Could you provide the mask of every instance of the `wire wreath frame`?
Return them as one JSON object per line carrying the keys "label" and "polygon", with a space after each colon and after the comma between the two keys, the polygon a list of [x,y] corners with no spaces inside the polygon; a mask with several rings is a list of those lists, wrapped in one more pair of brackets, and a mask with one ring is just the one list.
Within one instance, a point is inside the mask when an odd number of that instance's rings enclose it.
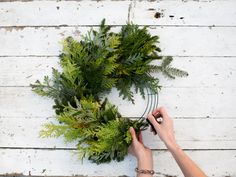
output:
{"label": "wire wreath frame", "polygon": [[154,93],[154,92],[147,88],[146,87],[147,100],[147,104],[143,114],[139,117],[141,118],[145,118],[145,116],[154,110],[158,105],[158,100],[159,102],[158,97],[159,99],[158,94],[159,93]]}

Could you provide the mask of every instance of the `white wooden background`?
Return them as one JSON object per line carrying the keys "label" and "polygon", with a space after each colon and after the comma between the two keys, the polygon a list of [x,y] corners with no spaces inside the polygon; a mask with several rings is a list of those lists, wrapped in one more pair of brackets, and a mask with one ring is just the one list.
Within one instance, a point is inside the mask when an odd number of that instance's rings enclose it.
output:
{"label": "white wooden background", "polygon": [[[112,30],[117,30],[128,21],[141,25],[149,25],[150,33],[159,35],[163,55],[173,55],[175,60],[173,65],[189,72],[189,78],[170,80],[160,79],[163,88],[160,94],[160,105],[165,105],[174,119],[177,141],[191,158],[210,176],[236,176],[236,0],[209,0],[200,1],[188,0],[142,1],[49,1],[30,1],[26,0],[20,1],[0,0],[0,174],[13,173],[21,173],[25,175],[60,175],[117,176],[125,175],[134,176],[135,159],[129,155],[122,163],[113,162],[109,164],[95,165],[85,160],[82,164],[74,154],[75,144],[64,144],[62,139],[42,139],[37,136],[41,125],[53,119],[54,112],[51,107],[53,103],[50,99],[42,98],[31,92],[29,85],[37,79],[42,79],[44,75],[51,75],[51,67],[58,67],[58,55],[61,48],[60,41],[68,35],[77,36],[84,33],[92,26],[97,26],[103,18],[107,18],[107,23],[114,26]],[[155,170],[166,176],[182,176],[181,172],[171,156],[157,137],[153,137],[150,133],[144,132],[145,143],[153,149],[155,165]],[[133,106],[122,101],[115,101],[124,115],[132,117],[140,115],[146,103],[137,96],[137,104]],[[117,95],[115,91],[110,96],[112,100],[117,100]],[[160,18],[154,18],[156,12],[162,13]]]}

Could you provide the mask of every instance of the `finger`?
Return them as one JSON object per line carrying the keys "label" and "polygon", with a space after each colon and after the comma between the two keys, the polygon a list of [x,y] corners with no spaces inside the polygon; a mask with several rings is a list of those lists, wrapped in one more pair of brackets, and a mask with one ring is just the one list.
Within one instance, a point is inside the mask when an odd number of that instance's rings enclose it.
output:
{"label": "finger", "polygon": [[160,115],[160,113],[157,107],[156,109],[152,111],[152,113],[154,116],[158,114],[159,113]]}
{"label": "finger", "polygon": [[154,128],[150,128],[150,132],[154,135],[156,135],[156,132],[152,129]]}
{"label": "finger", "polygon": [[128,149],[128,153],[134,156],[135,156],[135,155],[132,145],[130,145]]}
{"label": "finger", "polygon": [[155,118],[159,118],[162,117],[161,113],[158,111],[154,111],[156,112],[152,112],[152,114]]}
{"label": "finger", "polygon": [[160,124],[158,123],[157,122],[153,115],[151,114],[149,114],[147,118],[151,123],[154,127],[157,132],[160,128]]}
{"label": "finger", "polygon": [[130,131],[133,142],[139,141],[138,140],[136,134],[136,133],[133,127],[130,127],[129,131]]}
{"label": "finger", "polygon": [[162,106],[158,108],[157,107],[156,112],[159,112],[162,116],[163,117],[167,116],[168,115],[166,109]]}
{"label": "finger", "polygon": [[140,131],[139,137],[138,138],[140,143],[141,141],[142,145],[143,143],[142,133]]}

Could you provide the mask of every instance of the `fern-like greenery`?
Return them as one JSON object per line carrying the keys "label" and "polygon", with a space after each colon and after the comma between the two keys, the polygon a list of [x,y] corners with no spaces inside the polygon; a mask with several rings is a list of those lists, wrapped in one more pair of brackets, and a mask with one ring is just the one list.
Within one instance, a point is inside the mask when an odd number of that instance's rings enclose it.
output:
{"label": "fern-like greenery", "polygon": [[[111,26],[105,26],[105,20],[103,20],[98,31],[91,29],[79,42],[71,37],[66,38],[63,43],[63,50],[60,56],[60,65],[63,72],[53,69],[52,79],[45,75],[43,82],[38,81],[31,85],[33,91],[40,95],[52,98],[55,102],[54,108],[56,113],[56,118],[59,124],[51,123],[45,124],[43,129],[40,133],[42,137],[56,137],[63,136],[67,142],[77,141],[77,147],[82,157],[86,157],[96,163],[110,162],[112,160],[122,161],[127,153],[127,149],[131,142],[131,138],[128,129],[132,126],[138,132],[146,128],[147,124],[143,118],[132,120],[121,116],[116,107],[110,103],[107,99],[101,99],[112,90],[113,86],[119,90],[120,96],[134,103],[133,94],[130,87],[134,86],[135,92],[139,93],[144,97],[144,89],[147,88],[156,93],[160,87],[158,78],[151,76],[151,72],[159,72],[169,78],[173,79],[177,76],[186,76],[187,72],[171,67],[172,57],[164,57],[157,55],[161,51],[158,45],[158,36],[151,36],[146,28],[140,28],[136,25],[130,24],[123,26],[120,32],[116,33],[110,31]],[[151,62],[155,60],[162,60],[161,65],[152,65]]]}
{"label": "fern-like greenery", "polygon": [[90,160],[98,164],[105,162],[110,162],[111,160],[115,160],[119,161],[123,160],[127,152],[128,147],[131,142],[131,137],[129,133],[129,127],[133,127],[139,132],[147,127],[147,123],[142,119],[135,120],[131,120],[127,118],[121,117],[115,106],[109,103],[106,98],[102,104],[95,101],[91,98],[85,99],[81,99],[79,102],[75,97],[76,106],[74,107],[70,105],[64,107],[63,113],[55,117],[61,124],[57,124],[51,123],[44,125],[44,129],[40,132],[41,137],[56,137],[63,136],[66,142],[78,141],[77,147],[79,151],[81,157],[86,157]]}

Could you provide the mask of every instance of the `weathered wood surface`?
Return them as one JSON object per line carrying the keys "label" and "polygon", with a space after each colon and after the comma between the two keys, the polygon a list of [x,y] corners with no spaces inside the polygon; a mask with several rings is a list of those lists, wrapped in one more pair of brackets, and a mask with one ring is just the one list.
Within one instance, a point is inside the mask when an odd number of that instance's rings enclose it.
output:
{"label": "weathered wood surface", "polygon": [[[236,27],[226,27],[228,28],[219,27],[158,27],[154,26],[149,28],[151,34],[160,35],[160,46],[162,50],[162,55],[183,56],[236,56],[236,38],[232,37],[236,34]],[[81,35],[85,35],[89,29],[89,27],[4,27],[0,29],[0,46],[1,50],[0,56],[25,56],[29,55],[52,56],[58,55],[62,47],[60,43],[63,39],[69,35],[74,36],[81,40]],[[121,27],[114,27],[113,30],[118,31]]]}
{"label": "weathered wood surface", "polygon": [[[135,176],[134,169],[136,167],[136,163],[134,158],[129,156],[124,161],[119,163],[113,162],[109,164],[104,164],[100,165],[92,164],[85,160],[82,162],[77,160],[76,152],[69,150],[58,150],[24,149],[1,149],[0,151],[1,157],[0,161],[2,165],[1,166],[0,173],[4,173],[6,171],[10,172],[9,173],[17,171],[26,174],[37,175],[65,175],[72,174],[70,175],[95,176],[121,176],[125,175],[130,176]],[[186,151],[187,154],[210,176],[224,177],[229,176],[236,176],[235,168],[236,158],[236,150],[205,150],[203,151]],[[153,151],[154,157],[154,170],[162,174],[157,177],[178,176],[182,176],[180,170],[174,161],[173,157],[166,151]]]}
{"label": "weathered wood surface", "polygon": [[2,3],[0,6],[1,26],[56,26],[60,25],[64,26],[81,25],[98,25],[102,18],[106,18],[107,22],[112,25],[123,25],[127,22],[128,18],[128,14],[130,3],[130,1],[103,1],[99,2],[93,1],[63,1],[59,2],[50,0],[45,2],[40,1],[23,3],[25,2],[16,2]]}
{"label": "weathered wood surface", "polygon": [[[197,118],[193,119],[187,118],[183,119],[175,119],[175,128],[176,138],[182,148],[187,149],[235,149],[236,145],[235,136],[236,138],[236,123],[235,119],[228,119],[225,123],[225,119],[207,119]],[[1,132],[0,147],[4,147],[19,148],[23,147],[26,148],[63,148],[76,149],[76,143],[71,143],[65,144],[62,137],[58,139],[52,138],[39,138],[39,132],[43,127],[44,122],[56,122],[51,118],[21,118],[19,122],[19,118],[0,118],[0,128]],[[145,144],[153,149],[166,149],[164,145],[157,136],[153,136],[148,128],[143,134]],[[210,132],[206,133],[206,130]],[[224,126],[220,125],[224,124]]]}
{"label": "weathered wood surface", "polygon": [[[177,25],[184,26],[188,25],[207,26],[235,26],[236,10],[235,8],[236,4],[235,0],[227,0],[227,2],[218,0],[208,1],[196,1],[192,0],[184,1],[175,0],[167,1],[155,1],[151,2],[141,1],[129,1],[126,0],[122,1],[64,1],[58,2],[54,1],[40,2],[42,1],[22,3],[24,2],[11,2],[1,4],[0,13],[1,26],[51,26],[66,25],[70,26],[77,25],[99,25],[101,18],[105,17],[110,25],[124,25],[129,20],[141,25],[168,25],[173,26]],[[156,12],[161,13],[159,18],[154,17]]]}
{"label": "weathered wood surface", "polygon": [[232,0],[223,1],[219,0],[207,1],[202,0],[198,1],[191,0],[185,1],[174,0],[168,1],[163,0],[158,2],[156,1],[148,3],[144,1],[138,2],[139,1],[134,1],[131,6],[130,16],[130,20],[140,25],[151,25],[174,26],[235,26],[236,24],[235,17],[236,19],[236,11],[235,7],[236,5],[236,1]]}
{"label": "weathered wood surface", "polygon": [[[38,137],[42,124],[53,121],[54,113],[52,109],[53,101],[46,98],[42,98],[31,92],[29,85],[37,79],[42,80],[44,75],[51,75],[51,67],[59,68],[57,57],[61,49],[60,41],[69,35],[81,37],[92,25],[95,29],[102,19],[106,18],[108,24],[113,26],[112,30],[116,31],[129,20],[140,25],[149,25],[148,29],[153,34],[159,35],[163,55],[173,55],[175,59],[173,65],[189,71],[189,78],[170,80],[160,77],[160,82],[163,88],[159,96],[159,105],[165,105],[174,118],[176,137],[179,143],[186,151],[203,169],[210,176],[236,176],[236,86],[236,0],[216,0],[208,1],[202,0],[198,1],[190,0],[181,1],[177,0],[163,1],[64,1],[20,1],[6,2],[2,0],[0,4],[0,174],[11,173],[22,173],[26,175],[62,175],[117,176],[121,175],[134,176],[135,160],[129,156],[123,162],[100,165],[91,164],[85,160],[82,165],[72,153],[75,148],[75,143],[65,144],[62,138],[56,139],[43,139]],[[144,134],[145,143],[153,149],[155,166],[155,170],[159,172],[164,176],[183,176],[171,156],[157,137],[153,137],[147,130]],[[142,100],[140,96],[136,95],[136,106],[119,99],[117,92],[113,91],[109,96],[112,102],[116,103],[124,116],[137,117],[141,115],[147,102]]]}
{"label": "weathered wood surface", "polygon": [[[167,80],[158,74],[160,78],[160,84],[164,87],[232,87],[236,87],[236,86],[231,83],[236,83],[236,57],[174,57],[173,66],[178,67],[189,72],[189,77],[174,80],[170,79]],[[52,71],[51,68],[60,69],[59,65],[59,61],[58,57],[0,57],[0,86],[6,86],[10,87],[17,86],[28,86],[33,83],[37,80],[43,80],[43,76],[47,75],[51,76]],[[200,73],[204,71],[204,74],[200,74]],[[157,73],[152,75],[157,76]]]}
{"label": "weathered wood surface", "polygon": [[[193,118],[197,117],[214,118],[236,118],[235,102],[236,94],[236,88],[174,88],[163,88],[159,95],[159,105],[165,105],[169,111],[172,116],[179,117],[189,117]],[[0,87],[0,117],[50,117],[54,115],[54,111],[52,110],[53,100],[47,98],[41,97],[32,92],[30,87]],[[124,116],[133,117],[138,117],[142,115],[146,106],[146,102],[139,95],[135,95],[136,104],[134,105],[127,101],[123,101],[121,97],[120,99],[116,90],[109,95],[110,101],[119,107],[119,109]]]}

